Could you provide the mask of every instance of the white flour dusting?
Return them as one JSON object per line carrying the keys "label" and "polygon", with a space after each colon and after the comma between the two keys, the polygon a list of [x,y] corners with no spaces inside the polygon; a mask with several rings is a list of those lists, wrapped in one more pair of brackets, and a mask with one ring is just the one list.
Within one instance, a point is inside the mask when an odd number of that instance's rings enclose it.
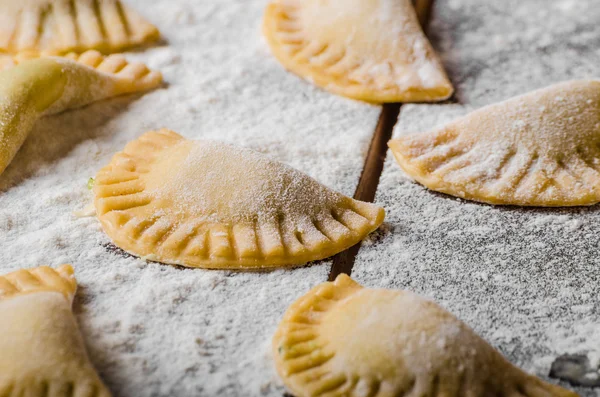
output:
{"label": "white flour dusting", "polygon": [[[600,266],[598,230],[600,223],[599,207],[563,209],[526,209],[482,205],[431,192],[413,182],[402,172],[392,157],[388,156],[376,200],[388,213],[384,230],[359,252],[353,274],[358,281],[369,286],[404,288],[433,298],[472,327],[513,362],[528,371],[547,379],[552,361],[563,353],[598,353],[600,321],[598,270]],[[482,106],[567,79],[593,78],[599,75],[600,53],[598,48],[600,11],[595,1],[562,1],[512,0],[504,2],[472,0],[440,0],[435,2],[430,31],[455,84],[459,103],[430,105],[408,105],[403,107],[395,135],[426,131]],[[576,388],[581,396],[600,396],[598,389]]]}
{"label": "white flour dusting", "polygon": [[[159,26],[169,44],[131,55],[162,71],[169,86],[141,97],[116,99],[41,121],[6,172],[0,178],[0,271],[47,264],[73,263],[80,283],[75,307],[92,359],[116,397],[145,396],[280,396],[282,390],[268,358],[270,338],[287,305],[325,278],[329,267],[325,262],[301,269],[260,274],[178,269],[119,256],[104,247],[109,241],[94,218],[78,219],[71,214],[91,200],[85,182],[125,144],[147,130],[166,126],[190,138],[216,139],[256,149],[298,168],[345,195],[353,192],[379,109],[328,95],[280,69],[260,39],[260,20],[264,1],[218,0],[131,0],[127,2]],[[600,214],[597,207],[553,210],[500,208],[470,203],[429,192],[407,179],[388,157],[377,200],[387,208],[388,220],[378,237],[362,247],[354,275],[364,286],[405,288],[436,299],[523,368],[544,377],[558,354],[597,350],[600,319],[597,276]],[[592,0],[517,1],[437,0],[432,27],[462,104],[404,106],[398,133],[425,130],[485,104],[566,79],[597,77],[600,58],[597,47],[600,12]],[[578,389],[581,396],[596,396],[594,390]]]}
{"label": "white flour dusting", "polygon": [[404,169],[418,169],[416,179],[434,190],[444,192],[463,198],[477,197],[486,202],[501,202],[515,204],[528,203],[532,205],[565,203],[591,203],[599,201],[595,193],[597,186],[585,183],[589,174],[599,174],[593,168],[600,164],[596,142],[600,141],[600,82],[595,80],[573,80],[557,84],[481,108],[440,128],[401,136],[389,143]]}
{"label": "white flour dusting", "polygon": [[[152,170],[159,170],[166,166],[162,161],[166,161],[172,168],[172,174],[160,172],[167,179],[157,178],[146,183],[147,189],[155,198],[167,197],[172,199],[172,207],[160,209],[168,215],[175,213],[186,213],[196,217],[205,217],[216,222],[236,222],[254,220],[264,221],[283,215],[298,222],[306,216],[317,216],[318,212],[329,210],[341,201],[341,195],[316,182],[305,174],[255,151],[211,141],[185,141],[162,152]],[[177,155],[181,157],[178,163],[168,157]]]}
{"label": "white flour dusting", "polygon": [[326,280],[330,262],[321,262],[306,268],[261,274],[179,269],[118,255],[105,247],[109,242],[95,218],[76,218],[72,211],[83,209],[92,198],[85,183],[129,142],[148,130],[167,127],[189,138],[217,140],[253,148],[313,176],[326,185],[347,195],[353,194],[380,108],[332,96],[285,72],[271,56],[259,30],[265,1],[231,0],[127,0],[128,4],[159,26],[168,44],[131,54],[132,59],[144,61],[163,72],[167,86],[145,95],[105,101],[86,108],[41,120],[0,181],[0,272],[4,273],[24,267],[73,263],[79,283],[75,309],[93,362],[116,397],[260,396],[281,396],[282,390],[269,358],[271,335],[288,305],[313,286]]}

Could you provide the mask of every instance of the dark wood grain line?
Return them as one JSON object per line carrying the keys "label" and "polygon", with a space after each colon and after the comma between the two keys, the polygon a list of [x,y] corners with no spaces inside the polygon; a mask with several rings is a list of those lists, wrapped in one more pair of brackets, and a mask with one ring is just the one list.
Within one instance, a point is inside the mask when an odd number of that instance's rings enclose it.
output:
{"label": "dark wood grain line", "polygon": [[[363,170],[360,177],[359,182],[355,191],[354,198],[358,200],[370,202],[374,201],[377,189],[382,172],[387,152],[387,143],[392,137],[393,129],[399,118],[401,103],[383,104],[383,106],[371,142],[364,164]],[[328,278],[329,281],[333,281],[340,274],[344,273],[350,275],[357,255],[359,251],[361,244],[359,243],[333,257],[333,263]],[[426,30],[434,0],[413,0],[418,17],[424,30]],[[289,393],[284,393],[283,397],[296,397]]]}
{"label": "dark wood grain line", "polygon": [[[387,151],[387,142],[391,139],[393,128],[397,121],[401,104],[384,104],[366,157],[362,173],[354,195],[355,199],[368,202],[374,201],[379,181],[383,168]],[[360,248],[360,242],[350,248],[334,256],[332,266],[329,275],[329,281],[334,280],[339,274],[344,273],[350,275],[354,262],[356,256]]]}
{"label": "dark wood grain line", "polygon": [[426,31],[429,22],[434,0],[414,0],[415,9],[420,23],[424,31]]}
{"label": "dark wood grain line", "polygon": [[[398,120],[401,104],[397,103],[392,103],[383,105],[375,131],[365,161],[362,173],[354,195],[355,199],[368,202],[373,202],[374,200],[386,157],[387,149],[387,142],[391,139],[394,127]],[[329,273],[328,280],[333,281],[339,275],[343,273],[350,276],[355,262],[356,257],[360,249],[361,243],[359,243],[346,250],[341,252],[334,256],[332,266]],[[434,0],[413,0],[419,20],[425,31],[429,21]]]}

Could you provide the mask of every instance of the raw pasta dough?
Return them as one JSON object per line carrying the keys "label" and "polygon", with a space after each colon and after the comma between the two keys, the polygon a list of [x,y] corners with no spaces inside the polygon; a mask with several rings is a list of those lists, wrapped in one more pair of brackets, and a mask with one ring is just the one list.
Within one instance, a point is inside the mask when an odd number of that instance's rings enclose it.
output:
{"label": "raw pasta dough", "polygon": [[424,34],[410,0],[274,0],[266,9],[263,31],[274,55],[289,70],[334,93],[352,98],[377,103],[388,102],[439,101],[447,98],[453,93],[453,89],[436,54]]}
{"label": "raw pasta dough", "polygon": [[0,0],[0,51],[14,54],[24,52],[55,54],[63,54],[73,51],[78,53],[93,49],[108,53],[118,52],[131,47],[147,44],[156,41],[160,35],[158,29],[135,11],[126,6],[119,0]]}
{"label": "raw pasta dough", "polygon": [[88,358],[83,341],[71,309],[73,299],[77,286],[72,267],[67,264],[55,270],[46,266],[25,270],[20,270],[0,277],[0,397],[110,397],[110,393],[97,375]]}
{"label": "raw pasta dough", "polygon": [[0,175],[10,163],[27,137],[34,124],[40,117],[87,105],[95,101],[123,94],[147,90],[157,87],[162,81],[161,73],[148,70],[144,64],[128,63],[122,55],[113,55],[105,57],[93,50],[80,55],[70,55],[66,58],[56,57],[46,57],[30,59],[24,56],[16,57],[2,66],[8,69],[0,72]]}
{"label": "raw pasta dough", "polygon": [[208,141],[190,141],[169,130],[146,133],[131,143],[98,173],[94,188],[96,213],[105,231],[119,247],[137,256],[172,264],[194,267],[217,268],[264,268],[297,265],[331,256],[359,242],[383,222],[384,210],[373,204],[357,201],[329,189],[301,172],[250,150]]}
{"label": "raw pasta dough", "polygon": [[335,281],[318,285],[290,306],[277,330],[273,340],[273,353],[278,371],[287,386],[297,397],[338,396],[439,396],[577,397],[575,393],[545,382],[524,372],[511,364],[465,324],[436,304],[407,291],[366,289],[342,273]]}
{"label": "raw pasta dough", "polygon": [[582,80],[564,82],[495,104],[480,109],[443,127],[429,132],[412,134],[390,141],[389,145],[400,166],[411,176],[428,188],[463,198],[494,204],[509,204],[527,206],[564,206],[591,205],[600,202],[600,80]]}

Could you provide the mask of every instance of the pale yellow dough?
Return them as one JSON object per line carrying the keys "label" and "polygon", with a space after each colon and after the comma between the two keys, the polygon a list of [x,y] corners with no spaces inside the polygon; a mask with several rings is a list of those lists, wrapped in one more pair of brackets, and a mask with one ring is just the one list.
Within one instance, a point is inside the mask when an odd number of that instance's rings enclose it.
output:
{"label": "pale yellow dough", "polygon": [[357,201],[329,189],[303,173],[250,150],[208,141],[190,141],[169,130],[146,133],[131,143],[97,174],[93,190],[97,215],[105,231],[120,248],[137,256],[166,263],[193,267],[216,268],[265,268],[297,265],[331,256],[359,242],[383,222],[384,210],[373,204]]}
{"label": "pale yellow dough", "polygon": [[95,51],[89,51],[79,55],[70,54],[65,57],[46,57],[30,59],[30,54],[18,56],[4,61],[0,66],[5,69],[0,74],[0,174],[5,170],[27,137],[34,124],[40,117],[87,105],[96,101],[124,94],[148,90],[156,87],[162,83],[162,77],[159,72],[151,71],[143,64],[127,62],[123,56],[118,54],[105,57]]}
{"label": "pale yellow dough", "polygon": [[273,0],[267,7],[264,19],[263,32],[274,55],[287,69],[329,91],[344,96],[374,103],[438,101],[448,98],[454,91],[446,75],[442,65],[422,30],[411,0]]}
{"label": "pale yellow dough", "polygon": [[148,44],[158,40],[160,36],[158,29],[133,10],[128,7],[119,0],[0,0],[0,51],[14,54],[25,51],[39,53],[62,54],[69,52],[82,52],[93,49],[106,53],[118,52],[131,47]]}
{"label": "pale yellow dough", "polygon": [[46,266],[25,270],[20,270],[0,277],[0,397],[110,397],[110,393],[103,384],[89,360],[75,319],[71,307],[77,286],[72,267],[68,265],[64,265],[55,270]]}
{"label": "pale yellow dough", "polygon": [[315,397],[370,396],[374,397],[429,396],[461,397],[470,396],[543,397],[577,397],[575,393],[545,382],[524,372],[510,363],[497,351],[460,320],[433,302],[406,291],[397,290],[365,289],[346,275],[341,275],[334,281],[318,285],[289,307],[273,338],[273,352],[277,370],[286,385],[296,397]]}
{"label": "pale yellow dough", "polygon": [[441,128],[428,132],[405,135],[388,143],[399,164],[409,175],[428,188],[462,198],[494,204],[508,204],[526,206],[566,206],[591,205],[600,202],[600,80],[581,80],[564,82],[495,104],[480,109]]}

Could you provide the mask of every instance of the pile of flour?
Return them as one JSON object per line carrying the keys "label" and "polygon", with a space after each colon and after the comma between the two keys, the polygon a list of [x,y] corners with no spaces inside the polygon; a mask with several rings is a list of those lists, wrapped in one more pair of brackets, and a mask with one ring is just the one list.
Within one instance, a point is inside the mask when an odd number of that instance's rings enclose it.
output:
{"label": "pile of flour", "polygon": [[166,42],[159,46],[127,55],[131,57],[163,72],[166,85],[145,95],[119,98],[41,120],[7,171],[0,178],[0,273],[45,264],[73,263],[80,286],[74,306],[92,361],[116,397],[149,396],[177,397],[226,395],[261,396],[282,396],[282,388],[270,359],[270,339],[287,306],[316,284],[326,280],[331,262],[319,262],[310,267],[259,274],[177,268],[123,256],[112,249],[96,218],[77,218],[72,212],[83,209],[92,199],[86,184],[125,144],[149,130],[167,127],[189,138],[217,140],[257,150],[307,173],[328,186],[351,196],[354,192],[380,108],[333,96],[286,72],[272,57],[259,32],[265,0],[154,0],[124,0],[160,28]]}
{"label": "pile of flour", "polygon": [[[600,265],[598,231],[600,216],[600,207],[560,209],[497,207],[469,202],[429,191],[409,179],[389,154],[375,201],[388,212],[385,227],[359,253],[353,274],[358,281],[370,286],[404,288],[435,299],[466,322],[517,365],[546,379],[554,358],[565,353],[585,353],[592,358],[600,352],[600,317],[598,271]],[[580,1],[560,0],[550,2],[513,0],[500,2],[473,0],[441,0],[435,2],[429,31],[456,87],[456,102],[431,105],[407,105],[402,107],[395,135],[426,131],[482,106],[567,79],[593,78],[599,76],[600,52],[598,48],[600,11],[593,0]],[[596,396],[598,391],[578,387],[577,392],[584,396]]]}

